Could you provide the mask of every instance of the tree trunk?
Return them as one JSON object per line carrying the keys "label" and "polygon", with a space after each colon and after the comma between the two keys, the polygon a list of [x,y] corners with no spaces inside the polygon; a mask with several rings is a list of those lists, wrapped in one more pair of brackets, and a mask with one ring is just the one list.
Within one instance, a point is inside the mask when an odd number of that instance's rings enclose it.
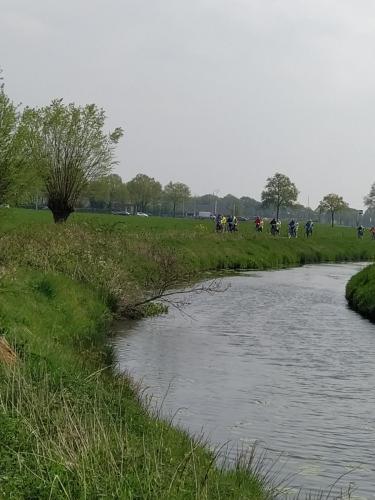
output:
{"label": "tree trunk", "polygon": [[64,200],[51,200],[51,198],[48,202],[48,207],[51,211],[53,215],[54,221],[56,223],[62,223],[66,221],[71,213],[74,212],[74,208],[70,204]]}
{"label": "tree trunk", "polygon": [[175,219],[176,213],[176,202],[173,202],[173,216]]}
{"label": "tree trunk", "polygon": [[334,227],[334,212],[331,212],[331,227]]}
{"label": "tree trunk", "polygon": [[277,204],[277,211],[276,220],[279,220],[279,216],[280,206],[281,205]]}
{"label": "tree trunk", "polygon": [[147,208],[148,204],[148,202],[142,201],[142,202],[140,206],[140,212],[142,213],[146,213]]}

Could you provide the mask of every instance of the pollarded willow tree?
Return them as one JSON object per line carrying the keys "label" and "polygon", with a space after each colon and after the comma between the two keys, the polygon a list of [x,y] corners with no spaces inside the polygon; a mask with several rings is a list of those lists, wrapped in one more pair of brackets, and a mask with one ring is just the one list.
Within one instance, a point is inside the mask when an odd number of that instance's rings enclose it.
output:
{"label": "pollarded willow tree", "polygon": [[95,105],[77,106],[73,103],[65,105],[62,99],[56,99],[48,106],[38,109],[26,108],[23,113],[20,128],[26,154],[31,167],[36,168],[44,182],[48,203],[48,207],[52,211],[55,222],[64,222],[73,211],[80,195],[88,182],[96,180],[110,173],[112,167],[116,162],[114,158],[115,147],[123,133],[122,128],[116,128],[113,132],[106,134],[103,130],[106,118],[104,110],[100,109]]}
{"label": "pollarded willow tree", "polygon": [[297,201],[298,195],[298,190],[294,183],[285,174],[277,173],[272,177],[268,178],[265,188],[261,195],[261,199],[264,206],[273,206],[276,210],[276,219],[279,219],[280,208],[283,207],[292,206]]}

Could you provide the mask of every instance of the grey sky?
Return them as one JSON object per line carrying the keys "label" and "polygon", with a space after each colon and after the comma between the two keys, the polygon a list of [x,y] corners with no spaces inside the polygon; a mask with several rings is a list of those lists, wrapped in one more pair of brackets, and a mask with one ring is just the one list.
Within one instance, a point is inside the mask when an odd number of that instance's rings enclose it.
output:
{"label": "grey sky", "polygon": [[219,189],[221,194],[248,195],[259,199],[266,178],[278,170],[290,176],[300,190],[300,202],[314,206],[324,194],[332,191],[341,194],[350,204],[359,208],[375,177],[374,159],[375,155],[375,3],[371,0],[102,0],[2,0],[1,5],[0,28],[0,65],[3,69],[8,93],[14,100],[33,105],[41,105],[58,96],[77,103],[95,102],[106,109],[111,127],[121,125],[127,131],[120,148],[118,172],[127,181],[139,171],[155,177],[165,185],[169,180],[187,182],[193,193],[201,194]]}

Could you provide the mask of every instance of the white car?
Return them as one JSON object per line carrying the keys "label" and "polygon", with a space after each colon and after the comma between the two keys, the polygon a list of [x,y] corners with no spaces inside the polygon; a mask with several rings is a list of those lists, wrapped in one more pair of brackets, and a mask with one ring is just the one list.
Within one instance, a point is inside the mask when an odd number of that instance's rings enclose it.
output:
{"label": "white car", "polygon": [[132,214],[127,211],[111,211],[112,215],[113,215],[130,216]]}
{"label": "white car", "polygon": [[148,214],[140,212],[136,212],[138,213],[135,215],[142,217],[149,217]]}

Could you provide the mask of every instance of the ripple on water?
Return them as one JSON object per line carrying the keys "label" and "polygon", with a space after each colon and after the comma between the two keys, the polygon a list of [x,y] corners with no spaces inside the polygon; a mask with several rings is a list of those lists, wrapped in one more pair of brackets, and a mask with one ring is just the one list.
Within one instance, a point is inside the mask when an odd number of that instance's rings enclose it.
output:
{"label": "ripple on water", "polygon": [[344,290],[346,282],[361,266],[356,264],[311,266],[273,272],[259,272],[224,279],[232,285],[226,294],[194,296],[187,308],[188,317],[172,311],[170,315],[119,325],[114,342],[120,367],[130,371],[136,379],[142,379],[159,402],[163,401],[163,410],[166,415],[176,415],[174,420],[194,433],[201,433],[202,428],[213,444],[229,441],[233,444],[229,451],[234,457],[238,448],[259,441],[276,455],[283,450],[285,458],[283,474],[292,474],[290,488],[329,488],[338,477],[349,472],[343,479],[342,486],[352,481],[358,486],[357,496],[375,500],[375,474],[374,461],[375,437],[375,327],[358,316],[345,305]]}

